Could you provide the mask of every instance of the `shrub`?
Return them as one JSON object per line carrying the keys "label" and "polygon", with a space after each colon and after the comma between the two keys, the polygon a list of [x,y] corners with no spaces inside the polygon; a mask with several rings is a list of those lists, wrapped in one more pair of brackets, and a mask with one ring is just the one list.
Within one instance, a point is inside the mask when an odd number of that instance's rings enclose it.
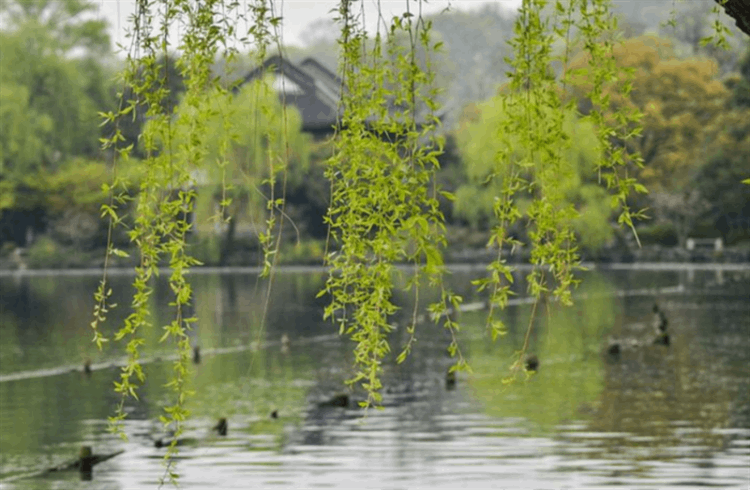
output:
{"label": "shrub", "polygon": [[647,245],[678,246],[679,240],[674,225],[670,223],[664,222],[662,223],[657,223],[652,225],[644,226],[638,228],[638,236],[642,244]]}
{"label": "shrub", "polygon": [[41,236],[29,247],[27,257],[28,266],[32,268],[60,268],[66,265],[66,255],[58,243],[48,236]]}

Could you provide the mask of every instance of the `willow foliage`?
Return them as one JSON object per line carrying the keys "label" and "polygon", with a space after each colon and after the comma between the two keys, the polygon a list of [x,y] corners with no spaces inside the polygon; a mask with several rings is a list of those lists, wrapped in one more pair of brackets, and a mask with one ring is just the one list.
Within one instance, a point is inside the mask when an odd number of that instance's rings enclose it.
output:
{"label": "willow foliage", "polygon": [[[277,28],[281,22],[273,0],[255,0],[249,3],[227,0],[141,0],[130,21],[132,45],[122,82],[134,96],[122,102],[118,112],[101,115],[116,129],[102,144],[114,156],[114,181],[106,187],[111,201],[101,209],[112,227],[123,225],[118,210],[137,193],[135,224],[128,234],[139,250],[131,312],[114,338],[125,342],[129,360],[114,388],[124,399],[136,396],[145,376],[139,362],[143,328],[163,328],[162,340],[174,343],[179,353],[170,387],[174,402],[161,418],[180,435],[185,417],[190,346],[187,333],[194,318],[186,318],[193,291],[185,274],[199,262],[190,255],[186,239],[195,200],[196,176],[202,171],[221,176],[224,190],[217,219],[226,220],[223,209],[232,203],[226,192],[233,137],[231,93],[212,76],[211,67],[219,55],[231,59],[240,47],[249,48],[259,65],[273,46],[281,50]],[[462,301],[442,285],[445,230],[434,177],[443,143],[436,135],[438,109],[430,59],[440,44],[431,42],[430,25],[421,14],[422,3],[405,0],[406,14],[390,19],[380,18],[375,36],[366,33],[358,1],[340,0],[335,19],[340,30],[342,94],[340,126],[325,173],[331,184],[331,202],[326,219],[330,232],[326,262],[331,271],[323,292],[332,299],[324,314],[338,318],[340,331],[355,340],[356,373],[351,382],[360,382],[370,395],[365,405],[379,402],[381,362],[390,349],[387,334],[393,328],[389,320],[398,307],[392,301],[396,264],[406,262],[414,267],[409,283],[418,305],[420,282],[441,289],[441,300],[428,308],[454,334],[449,350],[457,359],[456,367],[466,367],[454,335],[458,328],[448,312]],[[550,69],[554,41],[565,39],[564,67],[573,41],[570,32],[574,21],[589,61],[586,72],[592,109],[582,120],[594,129],[600,154],[594,170],[622,224],[630,226],[637,215],[627,204],[631,190],[643,190],[632,177],[632,168],[641,164],[638,155],[625,153],[625,141],[640,134],[638,111],[611,110],[606,87],[614,81],[625,96],[630,90],[629,73],[618,70],[613,55],[616,27],[606,0],[555,1],[553,17],[542,17],[545,0],[524,0],[515,23],[509,92],[501,98],[504,113],[488,178],[500,189],[492,205],[495,224],[489,245],[498,249],[497,259],[488,266],[488,277],[475,283],[480,290],[489,289],[492,306],[487,322],[493,338],[505,331],[493,313],[507,304],[513,274],[500,251],[520,244],[507,230],[522,217],[527,221],[533,269],[529,276],[530,292],[538,298],[549,293],[569,305],[579,263],[574,228],[579,213],[567,198],[563,181],[577,178],[566,156],[572,136],[564,114],[575,111],[574,102],[563,99],[571,73],[562,73],[562,86]],[[289,120],[284,110],[279,121],[256,133],[265,144],[250,146],[253,161],[244,170],[266,198],[266,222],[260,240],[265,252],[264,271],[271,285],[281,237],[284,196],[274,192],[286,187],[288,162],[293,150],[288,137]],[[157,59],[166,55],[175,30],[180,31],[178,65],[185,82],[185,94],[176,113],[168,109],[167,72]],[[174,318],[168,325],[154,326],[147,306],[153,292],[153,280],[167,262]],[[116,122],[134,114],[137,105],[146,106],[148,122],[140,138],[146,158],[132,161]],[[107,341],[98,328],[111,308],[106,264],[91,325],[99,348]],[[275,118],[270,86],[258,83],[254,104],[245,98],[242,107],[251,107],[260,122]],[[140,165],[140,184],[135,190],[121,176],[123,166]],[[408,327],[411,337],[397,358],[402,362],[416,337],[416,306]],[[176,448],[172,444],[166,456],[168,478],[178,478],[171,465]],[[125,416],[122,402],[111,420],[116,431]],[[521,196],[531,196],[529,206],[520,209]],[[124,254],[109,244],[107,256]],[[214,137],[219,121],[228,125]]]}

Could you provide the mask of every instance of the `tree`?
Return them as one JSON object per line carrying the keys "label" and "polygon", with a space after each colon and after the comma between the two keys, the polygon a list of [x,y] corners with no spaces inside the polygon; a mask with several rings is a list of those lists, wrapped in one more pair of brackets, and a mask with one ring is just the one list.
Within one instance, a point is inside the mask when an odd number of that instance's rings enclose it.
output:
{"label": "tree", "polygon": [[729,104],[730,108],[750,108],[750,42],[748,42],[745,52],[739,64],[739,75],[729,78],[725,83],[728,89],[732,92]]}
{"label": "tree", "polygon": [[735,229],[747,229],[750,219],[750,187],[740,184],[750,173],[750,108],[739,107],[726,113],[715,123],[717,127],[716,138],[709,143],[706,152],[706,160],[699,170],[695,180],[697,188],[705,199],[711,203],[708,216],[716,229],[720,231],[726,243],[730,243],[736,238],[747,237],[747,231],[736,234]]}
{"label": "tree", "polygon": [[[501,151],[503,142],[497,140],[494,136],[506,122],[507,115],[503,113],[502,98],[498,96],[478,106],[472,115],[472,121],[465,122],[458,133],[458,140],[468,182],[456,190],[455,213],[475,225],[482,221],[485,228],[492,220],[494,203],[503,186],[501,175],[506,173],[505,169],[497,166],[494,156]],[[574,114],[568,113],[564,128],[573,141],[572,145],[564,150],[565,169],[560,175],[560,186],[565,195],[565,201],[575,206],[579,216],[574,221],[573,226],[583,246],[594,250],[605,244],[613,235],[609,220],[610,213],[608,197],[598,184],[593,169],[599,156],[595,132],[590,123],[578,120]],[[527,192],[519,195],[519,208],[525,211],[536,196]],[[512,157],[515,162],[534,157],[524,154],[523,148],[517,146]],[[522,235],[525,226],[520,222],[514,235]]]}
{"label": "tree", "polygon": [[54,54],[61,57],[68,57],[75,51],[83,51],[85,55],[95,57],[107,54],[110,48],[110,42],[106,29],[106,24],[103,20],[91,19],[90,14],[97,12],[97,5],[87,0],[4,0],[0,5],[0,17],[12,33],[28,33],[25,49],[37,51],[39,55]]}
{"label": "tree", "polygon": [[2,54],[0,61],[1,108],[3,129],[0,133],[0,187],[3,191],[0,200],[0,214],[14,210],[13,219],[0,218],[3,228],[17,229],[6,234],[19,244],[25,244],[26,240],[17,237],[30,236],[27,230],[43,228],[38,215],[46,215],[46,175],[54,172],[74,156],[96,157],[100,152],[99,133],[97,111],[105,109],[110,103],[104,71],[94,58],[107,52],[109,45],[104,23],[86,19],[96,6],[77,0],[54,1],[34,0],[30,1],[5,1],[0,4],[0,17],[3,21],[3,29],[0,35]]}
{"label": "tree", "polygon": [[54,44],[55,40],[38,36],[34,32],[20,31],[16,33],[2,33],[3,56],[0,60],[0,71],[3,83],[23,87],[28,108],[39,116],[44,116],[51,126],[45,139],[43,157],[33,162],[36,167],[54,168],[55,164],[60,162],[74,154],[95,155],[99,153],[97,110],[105,108],[96,106],[86,93],[88,81],[84,79],[77,60],[67,60],[46,49],[28,49],[29,45],[37,42]]}
{"label": "tree", "polygon": [[[291,193],[303,184],[302,178],[309,164],[310,136],[301,132],[302,124],[301,115],[292,107],[283,107],[276,93],[268,90],[268,85],[260,82],[251,82],[240,87],[236,94],[218,88],[205,100],[210,106],[210,116],[206,121],[204,161],[194,167],[195,171],[203,170],[196,203],[196,219],[199,227],[215,214],[215,209],[224,203],[225,233],[220,263],[224,265],[229,252],[233,247],[237,224],[245,222],[256,228],[257,235],[265,233],[264,213],[268,198],[261,189],[270,169],[269,155],[286,155],[288,162],[286,185]],[[187,129],[179,125],[190,120],[181,116],[192,108],[182,105],[177,107],[176,120],[178,125],[175,129],[178,139],[172,143],[171,148],[182,148],[187,142],[178,135],[187,134]],[[282,178],[281,167],[274,170],[277,179]],[[169,158],[171,149],[163,147]],[[202,230],[210,233],[211,225]],[[214,162],[222,162],[220,166],[213,165]],[[284,190],[278,189],[279,195]]]}
{"label": "tree", "polygon": [[[643,158],[643,168],[633,167],[632,170],[641,182],[655,194],[646,201],[660,217],[671,217],[676,220],[680,244],[683,245],[695,221],[706,207],[696,205],[704,199],[691,191],[698,185],[696,179],[706,157],[706,147],[724,128],[720,122],[729,93],[725,86],[716,78],[717,68],[713,61],[705,58],[678,59],[674,53],[672,45],[668,40],[649,35],[626,40],[613,51],[620,66],[634,70],[633,90],[626,96],[619,96],[611,91],[612,100],[617,106],[644,112],[642,136],[630,144],[631,151],[637,151]],[[582,57],[576,57],[570,65],[569,70],[579,70],[585,61]],[[691,203],[696,206],[683,207]],[[581,83],[586,84],[584,75]]]}

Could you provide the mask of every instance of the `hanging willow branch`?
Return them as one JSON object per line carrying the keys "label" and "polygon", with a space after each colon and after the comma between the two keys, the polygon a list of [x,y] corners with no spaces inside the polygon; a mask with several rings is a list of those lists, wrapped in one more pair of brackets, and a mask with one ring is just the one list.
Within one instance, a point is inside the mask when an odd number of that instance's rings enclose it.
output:
{"label": "hanging willow branch", "polygon": [[[331,302],[325,310],[326,318],[343,311],[339,321],[340,333],[349,335],[356,344],[354,352],[357,372],[350,384],[361,381],[369,396],[362,406],[380,402],[381,361],[390,350],[387,334],[394,329],[389,319],[398,309],[392,301],[396,263],[409,262],[415,264],[415,276],[409,283],[418,299],[419,280],[424,275],[434,284],[441,285],[444,271],[442,249],[445,245],[443,216],[439,210],[435,193],[430,190],[438,165],[437,157],[442,151],[442,142],[436,139],[435,92],[431,88],[434,75],[417,64],[416,54],[419,49],[428,54],[433,48],[430,39],[430,24],[410,12],[391,19],[386,34],[377,33],[370,43],[361,19],[353,12],[354,2],[341,1],[337,20],[341,26],[341,41],[343,82],[341,130],[335,139],[335,154],[327,162],[326,176],[332,181],[331,202],[326,219],[330,237],[339,247],[325,258],[331,273],[321,294],[330,294]],[[440,317],[447,309],[446,303],[461,301],[442,287],[443,302],[431,308]],[[408,328],[411,338],[398,358],[404,360],[414,339],[416,314]],[[454,330],[458,327],[445,315],[447,328]],[[402,35],[408,42],[406,46],[399,45]]]}

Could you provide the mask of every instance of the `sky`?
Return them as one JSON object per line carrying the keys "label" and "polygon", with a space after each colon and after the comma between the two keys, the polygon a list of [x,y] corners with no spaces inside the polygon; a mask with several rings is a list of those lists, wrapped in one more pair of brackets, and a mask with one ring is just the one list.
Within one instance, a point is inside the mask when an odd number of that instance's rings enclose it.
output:
{"label": "sky", "polygon": [[[330,11],[338,5],[338,0],[274,0],[274,6],[282,10],[283,24],[282,36],[284,45],[292,45],[303,46],[304,44],[300,35],[308,25],[317,20],[327,17],[331,17]],[[130,15],[134,12],[135,0],[92,0],[99,8],[100,14],[109,22],[111,35],[114,47],[118,43],[124,44],[126,40],[124,36]],[[428,4],[423,5],[423,13],[430,14],[439,12],[449,6],[451,9],[464,11],[477,9],[487,3],[495,3],[509,9],[517,9],[522,0],[496,0],[492,1],[482,0],[430,0]],[[406,11],[406,0],[364,0],[365,8],[365,19],[368,30],[374,30],[376,25],[378,3],[380,3],[384,15],[398,15]],[[416,4],[416,0],[411,0],[412,10]]]}

